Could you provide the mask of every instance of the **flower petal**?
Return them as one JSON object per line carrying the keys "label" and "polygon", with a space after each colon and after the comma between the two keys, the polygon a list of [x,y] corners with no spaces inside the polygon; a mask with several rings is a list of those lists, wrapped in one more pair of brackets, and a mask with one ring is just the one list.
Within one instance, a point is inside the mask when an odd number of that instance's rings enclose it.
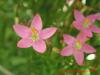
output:
{"label": "flower petal", "polygon": [[85,43],[88,39],[87,35],[86,37],[81,31],[76,38],[78,39],[76,40],[80,40],[82,43]]}
{"label": "flower petal", "polygon": [[96,21],[96,17],[97,18],[95,14],[93,14],[86,17],[90,19],[92,23]]}
{"label": "flower petal", "polygon": [[96,49],[91,46],[87,44],[84,44],[82,50],[83,51],[87,53],[92,53],[96,52]]}
{"label": "flower petal", "polygon": [[75,38],[69,35],[65,34],[63,35],[64,41],[65,43],[71,45],[73,45],[74,41],[75,43]]}
{"label": "flower petal", "polygon": [[19,24],[15,24],[13,27],[15,31],[20,37],[25,38],[29,37],[31,34],[31,32],[29,28],[25,26]]}
{"label": "flower petal", "polygon": [[33,47],[36,51],[40,53],[44,53],[46,50],[46,46],[45,41],[41,40],[36,40],[38,41],[34,41],[33,46]]}
{"label": "flower petal", "polygon": [[84,18],[84,16],[80,11],[76,10],[74,10],[74,14],[76,21],[81,22],[83,22]]}
{"label": "flower petal", "polygon": [[85,28],[82,32],[83,35],[88,37],[92,37],[93,35],[91,31],[92,30],[86,29]]}
{"label": "flower petal", "polygon": [[57,28],[53,27],[49,27],[51,28],[42,29],[44,30],[40,31],[40,37],[43,39],[48,39],[49,38],[56,32]]}
{"label": "flower petal", "polygon": [[98,28],[94,25],[92,25],[91,28],[92,31],[96,33],[100,33],[100,28]]}
{"label": "flower petal", "polygon": [[60,55],[64,56],[68,56],[72,55],[74,49],[72,47],[68,46],[64,48],[60,53]]}
{"label": "flower petal", "polygon": [[33,27],[38,30],[38,31],[42,29],[42,22],[41,18],[39,14],[36,14],[33,18],[32,22],[31,27]]}
{"label": "flower petal", "polygon": [[98,14],[94,14],[96,15],[96,19],[99,20],[100,20],[100,13],[96,13]]}
{"label": "flower petal", "polygon": [[76,61],[79,65],[83,65],[84,59],[84,53],[80,51],[76,51],[78,52],[74,52],[74,56]]}
{"label": "flower petal", "polygon": [[72,25],[74,25],[72,26],[79,30],[83,30],[84,26],[83,28],[82,24],[76,21],[74,21]]}
{"label": "flower petal", "polygon": [[33,41],[30,39],[22,39],[17,43],[17,47],[22,48],[27,48],[31,46],[32,46]]}

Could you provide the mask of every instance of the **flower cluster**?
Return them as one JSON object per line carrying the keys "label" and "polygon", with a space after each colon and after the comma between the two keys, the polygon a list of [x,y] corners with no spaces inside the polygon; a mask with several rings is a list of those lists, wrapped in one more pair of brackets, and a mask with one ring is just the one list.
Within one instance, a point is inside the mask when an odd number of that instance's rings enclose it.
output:
{"label": "flower cluster", "polygon": [[75,22],[74,20],[72,24],[74,28],[75,27],[77,30],[81,31],[80,32],[75,39],[74,37],[73,37],[67,34],[66,34],[63,36],[64,40],[65,43],[69,45],[67,46],[59,53],[63,56],[68,56],[73,55],[74,56],[76,61],[79,65],[83,65],[84,61],[84,53],[92,53],[96,52],[95,48],[94,48],[86,43],[86,42],[89,38],[93,37],[93,36],[92,32],[99,33],[100,33],[100,28],[97,28],[94,24],[94,23],[96,20],[100,20],[100,13],[90,15],[86,17],[80,12],[78,10],[74,10]]}
{"label": "flower cluster", "polygon": [[[97,28],[94,24],[94,23],[96,20],[100,20],[100,13],[89,15],[91,16],[84,17],[82,13],[77,10],[74,11],[75,21],[71,24],[73,24],[73,28],[74,27],[81,32],[75,37],[77,38],[72,37],[71,35],[65,34],[63,35],[64,41],[68,46],[65,47],[60,53],[60,55],[64,56],[68,56],[73,55],[75,58],[76,62],[80,65],[82,65],[84,61],[84,53],[92,53],[96,52],[95,48],[94,48],[85,42],[90,38],[94,36],[93,35],[92,32],[99,33],[100,33],[100,28]],[[39,14],[36,14],[33,18],[32,22],[30,27],[26,27],[25,25],[17,24],[16,23],[13,27],[16,33],[22,38],[17,44],[18,47],[21,48],[27,48],[32,46],[34,49],[35,50],[40,53],[44,53],[46,50],[46,45],[45,40],[49,38],[54,35],[54,34],[57,30],[57,28],[56,27],[52,27],[43,29],[42,20]]]}

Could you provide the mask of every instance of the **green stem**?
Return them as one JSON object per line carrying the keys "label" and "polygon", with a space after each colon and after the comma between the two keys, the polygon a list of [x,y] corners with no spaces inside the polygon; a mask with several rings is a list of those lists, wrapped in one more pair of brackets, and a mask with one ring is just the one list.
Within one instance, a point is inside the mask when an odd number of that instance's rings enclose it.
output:
{"label": "green stem", "polygon": [[1,65],[0,66],[0,71],[6,75],[15,75],[7,69],[5,68]]}

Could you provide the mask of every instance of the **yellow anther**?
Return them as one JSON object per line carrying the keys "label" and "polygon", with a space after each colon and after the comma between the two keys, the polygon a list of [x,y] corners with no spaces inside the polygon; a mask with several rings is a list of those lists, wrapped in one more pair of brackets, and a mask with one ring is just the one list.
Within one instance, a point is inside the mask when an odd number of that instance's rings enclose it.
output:
{"label": "yellow anther", "polygon": [[75,47],[79,49],[82,48],[82,44],[80,40],[77,40],[75,46]]}
{"label": "yellow anther", "polygon": [[38,31],[33,27],[31,27],[32,34],[31,37],[32,40],[38,40],[39,38]]}
{"label": "yellow anther", "polygon": [[77,45],[80,45],[81,43],[80,39],[79,41],[78,39],[76,42]]}
{"label": "yellow anther", "polygon": [[32,27],[31,29],[33,33],[37,33],[37,30],[36,29]]}
{"label": "yellow anther", "polygon": [[86,23],[90,23],[90,19],[89,18],[85,18],[84,22]]}

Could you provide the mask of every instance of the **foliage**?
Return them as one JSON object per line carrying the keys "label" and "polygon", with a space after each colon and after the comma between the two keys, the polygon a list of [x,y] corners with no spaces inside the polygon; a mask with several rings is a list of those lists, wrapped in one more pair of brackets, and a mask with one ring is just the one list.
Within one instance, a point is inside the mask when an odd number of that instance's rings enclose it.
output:
{"label": "foliage", "polygon": [[[63,43],[63,39],[62,37],[64,33],[67,33],[72,35],[73,36],[77,36],[75,35],[79,32],[77,30],[72,27],[72,21],[74,20],[73,11],[75,8],[81,11],[86,15],[93,14],[91,13],[96,13],[100,12],[100,0],[87,0],[85,5],[83,4],[82,4],[81,0],[75,0],[73,4],[70,7],[66,2],[66,0],[0,0],[0,75],[12,75],[7,72],[10,72],[14,75],[78,75],[76,74],[83,75],[100,75],[100,62],[99,58],[100,54],[100,35],[94,34],[94,37],[90,40],[87,42],[90,44],[94,47],[96,48],[96,56],[95,60],[89,61],[90,60],[85,60],[85,65],[83,66],[78,66],[72,56],[68,57],[63,57],[59,55],[59,51],[66,45]],[[16,43],[17,45],[17,42],[20,38],[16,35],[12,27],[14,25],[12,24],[18,23],[25,24],[28,26],[30,26],[31,20],[36,13],[38,13],[41,15],[43,22],[43,24],[44,28],[54,26],[58,28],[58,30],[56,34],[51,38],[48,41],[47,39],[47,44],[48,48],[46,52],[44,54],[40,54],[34,51],[32,47],[25,49],[17,48]],[[66,72],[67,69],[76,70],[84,69],[90,71],[87,73],[73,72]],[[100,21],[96,21],[95,23],[99,28],[100,26]],[[91,72],[92,67],[96,67],[96,71],[95,72]],[[65,12],[63,6],[66,6],[67,8]],[[6,72],[9,74],[4,73]],[[3,72],[2,70],[3,68]]]}

